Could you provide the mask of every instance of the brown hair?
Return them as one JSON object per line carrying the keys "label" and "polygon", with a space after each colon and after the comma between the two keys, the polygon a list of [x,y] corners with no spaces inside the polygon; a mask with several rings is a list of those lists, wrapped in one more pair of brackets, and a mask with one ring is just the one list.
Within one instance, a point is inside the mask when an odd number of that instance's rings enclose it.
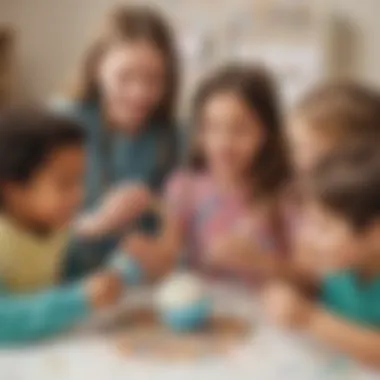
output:
{"label": "brown hair", "polygon": [[85,141],[85,134],[81,126],[69,118],[65,118],[50,114],[42,110],[31,108],[19,108],[9,109],[3,112],[0,117],[0,183],[11,181],[22,183],[26,182],[40,167],[55,150],[64,147],[74,145],[83,145]]}
{"label": "brown hair", "polygon": [[359,231],[367,226],[376,219],[380,217],[380,155],[378,149],[378,145],[373,141],[363,141],[353,144],[344,147],[324,158],[314,169],[311,174],[310,178],[306,183],[306,189],[308,193],[325,207],[345,218],[355,229]]}
{"label": "brown hair", "polygon": [[153,117],[157,121],[171,124],[174,118],[175,106],[175,101],[177,97],[178,77],[178,64],[177,54],[172,36],[172,32],[166,21],[155,11],[149,8],[140,6],[128,7],[122,6],[114,9],[109,15],[107,19],[100,35],[92,44],[85,55],[80,70],[78,80],[74,88],[74,97],[78,100],[84,102],[99,101],[99,89],[96,80],[96,69],[99,61],[109,46],[117,42],[143,40],[147,41],[159,49],[165,58],[166,62],[166,91],[162,100],[155,111]]}
{"label": "brown hair", "polygon": [[336,83],[324,84],[314,89],[305,96],[298,105],[295,110],[296,117],[304,118],[308,125],[334,137],[340,140],[355,140],[364,137],[380,135],[380,96],[377,92],[366,87],[352,82]]}
{"label": "brown hair", "polygon": [[[257,191],[263,195],[276,192],[288,177],[289,169],[282,136],[281,115],[274,83],[270,74],[262,67],[251,65],[230,65],[220,70],[204,81],[195,97],[194,104],[194,124],[198,123],[201,111],[206,101],[215,94],[222,92],[230,92],[235,93],[259,116],[266,133],[265,141],[261,150],[252,164],[252,177],[255,181]],[[193,146],[193,150],[190,154],[190,167],[197,170],[205,166],[204,157],[198,148]]]}

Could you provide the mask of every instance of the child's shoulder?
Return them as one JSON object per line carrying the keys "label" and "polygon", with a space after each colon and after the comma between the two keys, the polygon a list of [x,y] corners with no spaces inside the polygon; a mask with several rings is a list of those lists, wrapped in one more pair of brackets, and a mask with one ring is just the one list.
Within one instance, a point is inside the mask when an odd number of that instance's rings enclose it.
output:
{"label": "child's shoulder", "polygon": [[10,233],[15,234],[16,234],[16,228],[14,228],[13,223],[10,222],[6,216],[0,215],[0,240],[4,237],[9,235]]}
{"label": "child's shoulder", "polygon": [[344,270],[324,276],[321,289],[322,303],[328,308],[340,314],[345,317],[370,325],[378,325],[380,320],[380,310],[377,301],[380,295],[380,277],[376,277],[363,287],[361,282],[354,270]]}

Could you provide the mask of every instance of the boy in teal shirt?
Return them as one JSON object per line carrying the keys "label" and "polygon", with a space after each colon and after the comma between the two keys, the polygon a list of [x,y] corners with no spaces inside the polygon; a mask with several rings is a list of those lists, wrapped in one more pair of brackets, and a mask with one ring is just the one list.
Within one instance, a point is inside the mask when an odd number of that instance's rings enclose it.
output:
{"label": "boy in teal shirt", "polygon": [[314,250],[312,254],[309,250],[306,258],[319,273],[320,278],[314,282],[319,285],[321,292],[321,304],[313,303],[289,285],[280,284],[272,285],[266,295],[267,307],[271,316],[279,323],[296,327],[301,327],[312,335],[346,354],[380,369],[380,154],[377,144],[368,142],[352,147],[347,147],[329,156],[315,168],[306,184],[305,218],[302,233],[303,240]]}
{"label": "boy in teal shirt", "polygon": [[33,340],[64,331],[86,318],[95,310],[116,303],[121,295],[123,286],[121,276],[111,271],[103,271],[81,281],[63,286],[59,286],[63,258],[68,240],[68,231],[82,199],[83,189],[84,155],[84,134],[81,128],[74,122],[34,111],[19,110],[14,112],[4,113],[0,120],[0,321],[0,344]]}

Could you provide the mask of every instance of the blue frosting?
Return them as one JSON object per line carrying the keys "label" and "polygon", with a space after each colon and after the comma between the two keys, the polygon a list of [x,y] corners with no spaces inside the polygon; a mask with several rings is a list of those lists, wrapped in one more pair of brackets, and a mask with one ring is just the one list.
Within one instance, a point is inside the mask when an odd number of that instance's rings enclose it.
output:
{"label": "blue frosting", "polygon": [[164,310],[161,313],[161,319],[168,327],[174,331],[179,332],[185,332],[194,330],[203,327],[208,320],[211,314],[212,308],[211,300],[208,298],[203,298],[198,301],[189,305],[183,307]]}

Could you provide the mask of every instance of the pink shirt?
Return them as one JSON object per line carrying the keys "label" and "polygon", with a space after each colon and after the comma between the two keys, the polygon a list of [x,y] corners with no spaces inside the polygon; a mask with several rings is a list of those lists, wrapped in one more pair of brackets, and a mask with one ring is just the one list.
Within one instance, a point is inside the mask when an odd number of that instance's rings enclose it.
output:
{"label": "pink shirt", "polygon": [[199,268],[208,252],[210,243],[218,236],[222,236],[235,231],[250,237],[265,251],[272,253],[284,253],[284,245],[278,221],[274,221],[273,214],[259,212],[260,207],[258,203],[257,212],[253,209],[252,202],[242,196],[222,193],[208,174],[193,174],[177,173],[169,180],[166,191],[166,200],[171,214],[181,223],[184,234],[187,240],[187,258],[190,264]]}

